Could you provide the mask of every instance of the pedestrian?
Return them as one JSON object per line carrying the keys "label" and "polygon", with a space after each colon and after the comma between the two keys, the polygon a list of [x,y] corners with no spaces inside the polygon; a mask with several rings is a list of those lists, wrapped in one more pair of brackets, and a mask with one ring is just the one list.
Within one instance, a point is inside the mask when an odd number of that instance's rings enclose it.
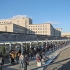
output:
{"label": "pedestrian", "polygon": [[27,56],[28,55],[25,55],[24,60],[24,70],[27,70],[27,65],[29,65],[29,60]]}
{"label": "pedestrian", "polygon": [[39,51],[36,55],[37,65],[39,67],[41,67],[42,63],[41,65],[41,57],[39,53]]}
{"label": "pedestrian", "polygon": [[2,70],[2,57],[0,57],[0,70]]}
{"label": "pedestrian", "polygon": [[11,64],[14,64],[15,54],[14,56],[14,52],[13,50],[10,54],[11,58]]}
{"label": "pedestrian", "polygon": [[45,64],[46,57],[44,52],[42,50],[42,57],[41,61],[42,59],[42,64]]}
{"label": "pedestrian", "polygon": [[2,59],[2,65],[4,65],[4,58],[2,52],[0,52],[0,56]]}
{"label": "pedestrian", "polygon": [[23,64],[24,58],[23,54],[21,53],[19,57],[19,68],[23,68]]}

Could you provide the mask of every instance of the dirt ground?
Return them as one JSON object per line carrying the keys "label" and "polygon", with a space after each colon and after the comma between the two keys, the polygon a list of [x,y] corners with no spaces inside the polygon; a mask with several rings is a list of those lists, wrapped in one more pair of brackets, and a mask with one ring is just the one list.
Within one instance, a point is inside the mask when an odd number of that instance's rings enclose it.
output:
{"label": "dirt ground", "polygon": [[61,52],[60,53],[54,61],[48,66],[47,66],[46,70],[70,70],[70,47],[66,49]]}

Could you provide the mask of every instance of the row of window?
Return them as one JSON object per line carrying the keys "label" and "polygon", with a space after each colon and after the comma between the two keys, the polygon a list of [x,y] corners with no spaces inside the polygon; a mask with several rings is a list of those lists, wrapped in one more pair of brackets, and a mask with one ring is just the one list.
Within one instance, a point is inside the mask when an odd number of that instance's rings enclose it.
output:
{"label": "row of window", "polygon": [[[47,33],[47,31],[35,31],[35,33]],[[33,31],[30,31],[30,33],[33,33]]]}
{"label": "row of window", "polygon": [[28,26],[31,27],[47,27],[47,25],[41,25],[43,26],[38,25],[40,26]]}
{"label": "row of window", "polygon": [[[12,23],[12,21],[8,21],[10,22],[0,22],[1,23]],[[19,22],[18,20],[17,22]]]}
{"label": "row of window", "polygon": [[36,33],[47,33],[47,31],[36,31]]}
{"label": "row of window", "polygon": [[11,22],[0,22],[1,23],[13,23]]}
{"label": "row of window", "polygon": [[0,22],[1,23],[7,23],[5,22]]}
{"label": "row of window", "polygon": [[47,30],[47,28],[32,28],[29,30]]}

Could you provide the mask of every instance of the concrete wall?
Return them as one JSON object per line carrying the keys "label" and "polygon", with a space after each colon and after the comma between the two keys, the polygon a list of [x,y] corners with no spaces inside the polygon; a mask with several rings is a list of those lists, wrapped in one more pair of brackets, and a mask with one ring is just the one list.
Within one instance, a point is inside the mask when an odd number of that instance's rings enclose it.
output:
{"label": "concrete wall", "polygon": [[[56,38],[53,36],[41,35],[31,35],[25,34],[21,34],[17,33],[19,34],[13,33],[0,33],[0,41],[24,41],[37,40],[37,39],[40,40],[46,40],[46,38],[50,40],[52,40]],[[60,39],[60,37],[57,38]]]}

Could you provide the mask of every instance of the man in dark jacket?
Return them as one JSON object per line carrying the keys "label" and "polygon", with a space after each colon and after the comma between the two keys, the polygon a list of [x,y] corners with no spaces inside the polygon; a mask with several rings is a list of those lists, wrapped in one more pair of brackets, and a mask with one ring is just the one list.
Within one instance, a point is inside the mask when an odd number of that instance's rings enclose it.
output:
{"label": "man in dark jacket", "polygon": [[25,55],[24,60],[24,70],[27,70],[27,65],[29,64],[29,60],[27,56],[28,55]]}

